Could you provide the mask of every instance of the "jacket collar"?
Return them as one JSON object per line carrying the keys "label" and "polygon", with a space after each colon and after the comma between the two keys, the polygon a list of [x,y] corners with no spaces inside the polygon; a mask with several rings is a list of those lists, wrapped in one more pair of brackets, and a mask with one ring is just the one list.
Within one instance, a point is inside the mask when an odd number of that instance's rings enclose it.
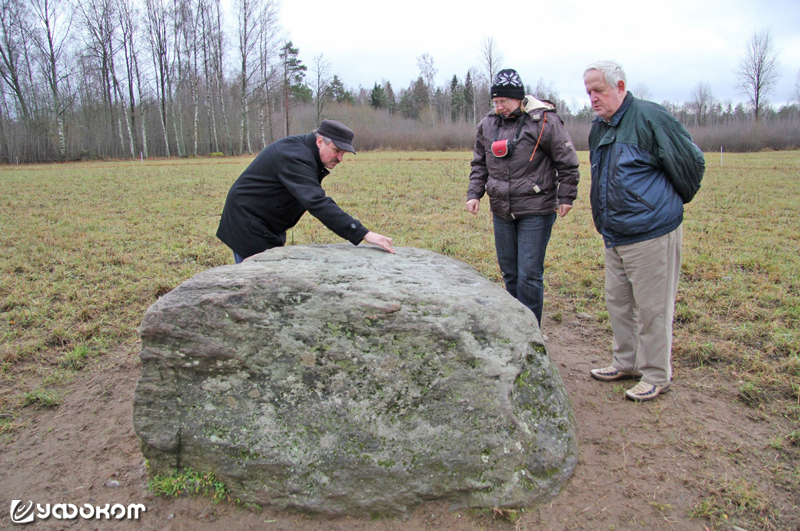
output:
{"label": "jacket collar", "polygon": [[611,119],[606,122],[603,118],[597,116],[593,119],[593,123],[606,123],[611,126],[616,127],[622,118],[625,112],[630,106],[634,100],[634,97],[629,90],[619,108],[611,118]]}
{"label": "jacket collar", "polygon": [[493,116],[505,122],[514,121],[518,119],[518,118],[522,116],[523,112],[521,107],[517,109],[510,113],[508,117],[504,117],[503,115],[499,114],[494,110],[491,110],[488,114],[489,116]]}
{"label": "jacket collar", "polygon": [[331,172],[322,164],[321,160],[318,147],[316,144],[316,137],[314,133],[308,133],[305,138],[305,143],[312,153],[317,166],[318,174],[321,178],[326,176]]}

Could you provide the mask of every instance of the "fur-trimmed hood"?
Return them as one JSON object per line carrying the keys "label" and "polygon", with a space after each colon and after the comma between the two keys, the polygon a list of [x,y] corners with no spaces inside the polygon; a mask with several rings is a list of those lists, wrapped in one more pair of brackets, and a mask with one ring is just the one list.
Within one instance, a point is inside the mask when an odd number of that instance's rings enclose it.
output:
{"label": "fur-trimmed hood", "polygon": [[540,100],[531,95],[527,95],[522,101],[521,107],[523,111],[535,118],[538,117],[536,115],[542,112],[557,112],[554,104],[548,100]]}

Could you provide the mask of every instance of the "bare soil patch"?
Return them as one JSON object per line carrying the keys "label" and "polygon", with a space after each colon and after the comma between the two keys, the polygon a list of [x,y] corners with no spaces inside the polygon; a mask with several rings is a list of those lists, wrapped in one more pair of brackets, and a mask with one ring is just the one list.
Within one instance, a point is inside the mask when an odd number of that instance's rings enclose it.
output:
{"label": "bare soil patch", "polygon": [[429,504],[418,506],[407,519],[327,519],[322,517],[251,510],[228,503],[213,504],[208,497],[159,497],[148,491],[145,465],[132,424],[132,401],[139,370],[137,352],[118,352],[80,373],[65,388],[60,405],[53,409],[23,408],[15,420],[24,427],[0,443],[0,528],[14,527],[9,516],[10,500],[93,505],[143,503],[147,508],[138,521],[74,520],[38,520],[30,529],[227,530],[444,530],[461,531],[489,529],[549,530],[610,529],[702,530],[707,529],[800,529],[800,459],[797,448],[778,444],[782,437],[798,428],[792,422],[746,406],[737,400],[738,382],[713,369],[693,370],[677,367],[671,391],[653,402],[638,404],[624,400],[624,390],[633,383],[602,383],[589,378],[589,368],[609,363],[609,336],[594,323],[567,317],[562,323],[545,322],[549,353],[556,362],[571,398],[578,427],[580,461],[572,478],[553,502],[508,515]]}

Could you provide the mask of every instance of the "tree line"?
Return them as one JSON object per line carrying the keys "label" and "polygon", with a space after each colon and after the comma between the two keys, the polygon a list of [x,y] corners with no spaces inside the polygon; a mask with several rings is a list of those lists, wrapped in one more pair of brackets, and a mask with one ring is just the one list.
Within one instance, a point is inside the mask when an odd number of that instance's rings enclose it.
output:
{"label": "tree line", "polygon": [[[471,147],[475,125],[490,108],[489,82],[502,67],[503,57],[491,36],[481,42],[478,65],[436,87],[437,69],[429,53],[418,57],[419,76],[404,87],[394,88],[389,80],[376,81],[372,88],[346,86],[322,54],[305,65],[292,42],[282,37],[277,0],[234,0],[229,21],[218,0],[0,0],[0,162],[11,163],[117,158],[184,157],[254,153],[282,136],[310,131],[326,116],[355,124],[366,149],[461,149]],[[800,74],[795,102],[775,110],[765,101],[779,69],[768,31],[755,34],[740,67],[743,91],[748,97],[749,104],[716,101],[708,84],[698,83],[689,102],[665,105],[686,124],[703,128],[758,122],[797,123],[800,118]],[[568,127],[587,125],[594,115],[588,107],[571,108],[543,78],[527,92],[554,102]],[[643,85],[631,89],[639,97],[651,96]]]}

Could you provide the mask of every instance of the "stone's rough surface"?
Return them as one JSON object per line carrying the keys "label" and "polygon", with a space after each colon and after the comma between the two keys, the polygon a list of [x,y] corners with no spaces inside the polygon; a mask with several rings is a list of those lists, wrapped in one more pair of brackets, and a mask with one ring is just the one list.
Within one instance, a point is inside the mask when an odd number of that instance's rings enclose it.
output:
{"label": "stone's rough surface", "polygon": [[170,473],[177,467],[214,472],[239,500],[279,509],[294,509],[335,515],[402,514],[418,502],[438,500],[461,506],[515,508],[549,500],[571,474],[577,462],[574,421],[561,377],[547,354],[534,315],[503,290],[460,261],[415,248],[398,248],[396,256],[372,247],[344,245],[287,246],[270,250],[235,266],[222,266],[197,275],[157,301],[147,312],[142,323],[142,373],[135,395],[134,424],[152,473]]}

